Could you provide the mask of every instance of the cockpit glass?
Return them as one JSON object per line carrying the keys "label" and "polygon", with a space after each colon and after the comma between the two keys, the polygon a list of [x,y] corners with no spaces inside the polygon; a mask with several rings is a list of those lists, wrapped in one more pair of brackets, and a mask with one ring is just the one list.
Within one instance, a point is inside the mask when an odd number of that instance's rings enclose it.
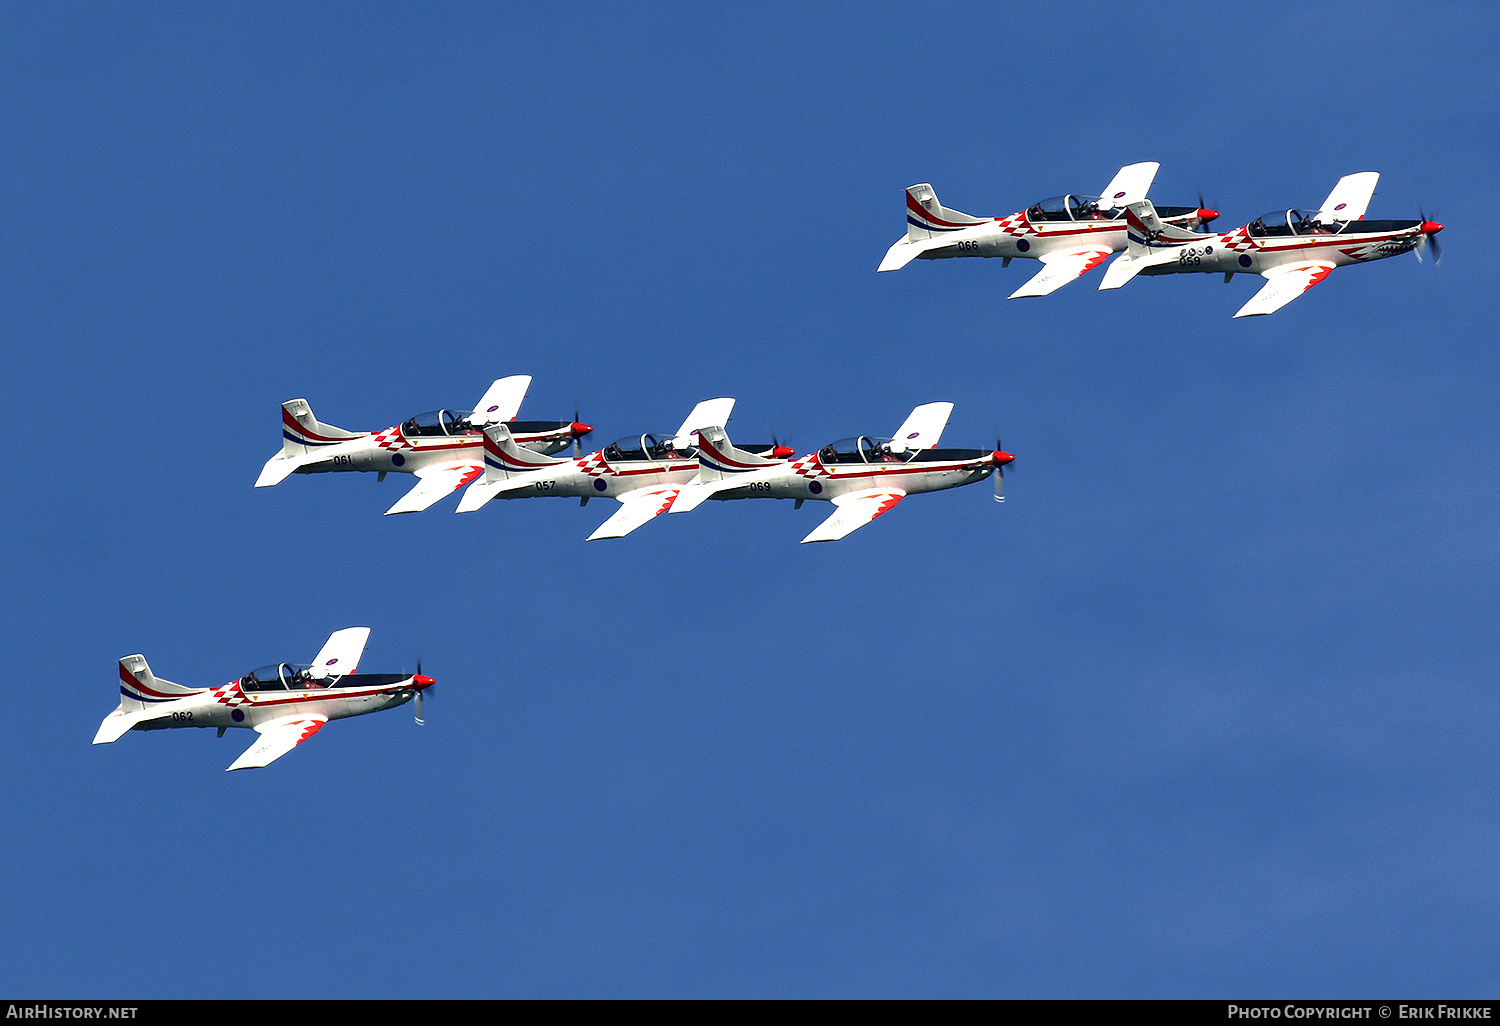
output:
{"label": "cockpit glass", "polygon": [[824,464],[835,463],[862,463],[901,462],[911,457],[909,453],[891,453],[890,446],[892,439],[886,437],[856,436],[838,440],[819,450],[818,457]]}
{"label": "cockpit glass", "polygon": [[1104,219],[1107,215],[1100,210],[1100,197],[1091,195],[1066,194],[1044,199],[1030,207],[1026,212],[1029,219],[1033,221],[1071,221]]}
{"label": "cockpit glass", "polygon": [[258,691],[294,689],[301,687],[306,679],[306,671],[310,669],[310,664],[279,663],[265,665],[254,670],[241,679],[241,687],[248,691]]}
{"label": "cockpit glass", "polygon": [[468,423],[473,411],[446,409],[421,413],[402,424],[402,432],[407,436],[446,436],[466,434],[474,431]]}

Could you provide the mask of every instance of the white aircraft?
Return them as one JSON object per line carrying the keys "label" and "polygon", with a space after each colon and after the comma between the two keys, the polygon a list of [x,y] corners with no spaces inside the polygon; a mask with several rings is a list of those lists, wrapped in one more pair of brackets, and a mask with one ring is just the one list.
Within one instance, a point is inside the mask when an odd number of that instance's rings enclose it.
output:
{"label": "white aircraft", "polygon": [[1226,283],[1236,274],[1249,273],[1262,276],[1267,282],[1233,317],[1261,316],[1275,312],[1323,280],[1335,267],[1377,260],[1415,250],[1418,256],[1430,245],[1436,260],[1441,256],[1435,236],[1444,226],[1422,218],[1411,220],[1363,220],[1380,174],[1364,172],[1342,177],[1317,212],[1295,209],[1277,210],[1229,232],[1206,236],[1185,232],[1164,221],[1148,200],[1130,204],[1126,212],[1130,229],[1127,251],[1108,268],[1099,289],[1119,288],[1136,276],[1184,273],[1224,273]]}
{"label": "white aircraft", "polygon": [[378,432],[351,432],[316,421],[305,398],[283,403],[283,450],[266,463],[254,487],[274,486],[293,473],[305,474],[342,471],[376,472],[382,481],[390,471],[416,475],[418,484],[386,511],[386,515],[421,511],[483,474],[483,426],[506,421],[518,444],[545,454],[562,451],[592,430],[586,423],[570,422],[514,420],[532,379],[526,374],[495,380],[473,410],[440,410],[417,415],[403,423]]}
{"label": "white aircraft", "polygon": [[808,498],[833,502],[836,510],[801,541],[805,543],[838,540],[891,509],[907,495],[967,485],[996,473],[996,500],[1003,501],[1003,467],[1015,459],[1011,454],[996,450],[936,449],[954,404],[940,401],[916,407],[892,438],[860,436],[837,441],[815,452],[792,460],[772,459],[734,447],[720,425],[700,429],[700,480],[684,488],[671,508],[672,513],[689,512],[707,499],[792,498],[798,508]]}
{"label": "white aircraft", "polygon": [[418,724],[422,723],[422,691],[435,682],[423,674],[361,674],[356,671],[371,629],[365,626],[335,630],[311,664],[279,663],[261,667],[239,679],[213,689],[187,688],[154,676],[142,654],[132,655],[119,660],[121,704],[103,720],[92,744],[112,743],[128,731],[189,727],[216,727],[221,738],[229,727],[252,728],[261,738],[227,768],[233,770],[266,766],[317,732],[329,720],[361,715],[399,706],[415,698]]}
{"label": "white aircraft", "polygon": [[[475,511],[496,497],[509,499],[547,496],[579,498],[584,505],[593,497],[615,498],[622,507],[589,536],[588,540],[622,537],[668,509],[684,486],[696,478],[700,468],[696,458],[698,428],[727,422],[735,401],[731,397],[700,402],[673,434],[631,435],[587,456],[562,460],[550,459],[518,447],[505,424],[486,425],[484,478],[471,485],[460,500],[458,513]],[[792,450],[768,445],[762,449],[789,455]]]}
{"label": "white aircraft", "polygon": [[[1154,161],[1123,166],[1099,196],[1066,195],[1043,200],[1023,211],[1004,217],[978,218],[942,207],[929,183],[907,188],[908,235],[891,246],[877,270],[895,271],[915,259],[936,259],[952,257],[1000,257],[1005,267],[1017,256],[1042,261],[1042,269],[1007,298],[1046,296],[1126,248],[1125,205],[1145,198],[1160,165]],[[1201,198],[1198,207],[1161,207],[1163,216],[1173,224],[1189,230],[1217,218],[1218,212],[1203,208]]]}

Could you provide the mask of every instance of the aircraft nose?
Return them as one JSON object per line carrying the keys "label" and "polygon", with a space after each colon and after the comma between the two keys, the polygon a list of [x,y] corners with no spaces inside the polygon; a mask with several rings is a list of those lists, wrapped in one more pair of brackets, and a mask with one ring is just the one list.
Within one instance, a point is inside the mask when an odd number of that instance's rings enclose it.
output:
{"label": "aircraft nose", "polygon": [[1444,226],[1442,224],[1431,221],[1424,220],[1421,226],[1421,230],[1424,234],[1431,235],[1443,230]]}
{"label": "aircraft nose", "polygon": [[1206,208],[1201,208],[1197,210],[1197,217],[1201,223],[1207,223],[1217,219],[1220,215],[1218,211]]}
{"label": "aircraft nose", "polygon": [[997,467],[1006,465],[1015,459],[1014,455],[997,450],[992,453],[993,461]]}
{"label": "aircraft nose", "polygon": [[772,455],[775,458],[785,459],[789,457],[795,455],[795,450],[789,447],[780,444],[773,446]]}
{"label": "aircraft nose", "polygon": [[435,680],[429,676],[418,674],[413,677],[413,683],[416,689],[420,690],[434,684]]}
{"label": "aircraft nose", "polygon": [[593,430],[591,426],[578,422],[574,422],[570,424],[570,429],[574,437],[581,437],[588,434]]}

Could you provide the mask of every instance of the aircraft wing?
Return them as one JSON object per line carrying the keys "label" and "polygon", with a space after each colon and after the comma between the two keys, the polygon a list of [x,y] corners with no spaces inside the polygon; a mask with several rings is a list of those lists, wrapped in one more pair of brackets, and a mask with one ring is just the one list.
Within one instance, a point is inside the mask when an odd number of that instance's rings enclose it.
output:
{"label": "aircraft wing", "polygon": [[532,380],[531,375],[515,375],[494,381],[475,406],[469,422],[476,426],[496,422],[507,422],[515,418]]}
{"label": "aircraft wing", "polygon": [[838,540],[892,508],[903,498],[905,493],[891,490],[874,490],[847,494],[834,499],[836,511],[814,530],[802,539],[802,543]]}
{"label": "aircraft wing", "polygon": [[622,507],[589,536],[587,540],[622,537],[670,508],[679,493],[679,488],[649,488],[625,493],[617,497]]}
{"label": "aircraft wing", "polygon": [[325,670],[331,677],[355,673],[370,633],[370,627],[351,627],[336,631],[332,634],[312,662],[314,670]]}
{"label": "aircraft wing", "polygon": [[1113,251],[1107,248],[1087,247],[1051,252],[1039,258],[1043,265],[1042,269],[1008,297],[1012,299],[1047,295],[1102,263]]}
{"label": "aircraft wing", "polygon": [[895,453],[936,447],[946,426],[954,404],[950,402],[935,402],[916,407],[894,434],[891,448]]}
{"label": "aircraft wing", "polygon": [[687,444],[687,436],[702,427],[727,425],[735,403],[735,398],[726,397],[703,401],[697,404],[684,421],[676,434],[676,438],[681,439]]}
{"label": "aircraft wing", "polygon": [[414,473],[419,480],[418,484],[386,511],[386,515],[423,511],[445,496],[483,475],[483,467],[471,461],[452,461],[421,468]]}
{"label": "aircraft wing", "polygon": [[1121,168],[1101,193],[1100,207],[1107,210],[1113,207],[1122,207],[1129,203],[1145,199],[1160,167],[1158,162],[1141,162]]}
{"label": "aircraft wing", "polygon": [[1318,212],[1317,219],[1323,222],[1357,220],[1364,216],[1379,179],[1379,172],[1362,172],[1342,177],[1338,182]]}
{"label": "aircraft wing", "polygon": [[227,771],[263,767],[285,754],[318,731],[327,721],[327,717],[319,715],[291,717],[258,724],[255,729],[262,736],[228,767]]}
{"label": "aircraft wing", "polygon": [[1268,282],[1234,315],[1235,318],[1270,314],[1286,305],[1325,278],[1336,265],[1323,262],[1306,262],[1278,266],[1262,273]]}

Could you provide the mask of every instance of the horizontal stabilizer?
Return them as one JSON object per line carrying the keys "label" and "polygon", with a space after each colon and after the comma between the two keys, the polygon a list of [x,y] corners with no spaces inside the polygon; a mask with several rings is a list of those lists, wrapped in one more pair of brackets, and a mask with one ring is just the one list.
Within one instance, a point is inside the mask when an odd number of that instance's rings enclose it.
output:
{"label": "horizontal stabilizer", "polygon": [[277,485],[301,466],[320,460],[321,456],[291,455],[279,453],[267,461],[253,487],[265,487]]}
{"label": "horizontal stabilizer", "polygon": [[1107,290],[1118,289],[1135,277],[1148,265],[1146,261],[1134,259],[1128,254],[1122,254],[1108,266],[1098,287],[1099,290]]}
{"label": "horizontal stabilizer", "polygon": [[137,724],[153,718],[155,714],[152,710],[130,712],[117,708],[103,720],[91,744],[112,743]]}

